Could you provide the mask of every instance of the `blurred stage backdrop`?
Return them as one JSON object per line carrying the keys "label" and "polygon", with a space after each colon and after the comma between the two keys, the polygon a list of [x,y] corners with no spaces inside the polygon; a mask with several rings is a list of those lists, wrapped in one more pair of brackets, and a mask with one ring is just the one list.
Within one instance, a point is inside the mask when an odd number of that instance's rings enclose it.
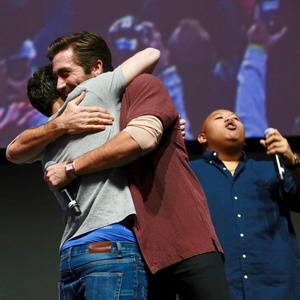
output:
{"label": "blurred stage backdrop", "polygon": [[[26,95],[27,80],[35,69],[50,62],[46,57],[47,47],[58,36],[84,30],[96,32],[105,38],[112,50],[114,68],[135,52],[149,46],[159,48],[161,52],[161,59],[153,74],[164,82],[182,118],[187,120],[187,139],[192,140],[196,138],[204,117],[214,109],[223,108],[235,110],[237,97],[237,74],[243,59],[247,43],[247,31],[254,21],[254,16],[259,16],[268,26],[270,33],[276,32],[286,25],[288,31],[281,41],[269,51],[268,55],[265,91],[266,97],[258,104],[253,100],[242,111],[251,122],[256,117],[264,120],[265,127],[277,127],[284,135],[297,136],[300,132],[300,90],[298,82],[300,77],[300,44],[297,42],[300,34],[300,4],[298,0],[166,0],[103,0],[95,1],[63,0],[2,0],[0,15],[0,79],[0,148],[5,148],[11,139],[27,127],[45,123],[47,119],[32,109]],[[247,137],[261,136],[265,129],[258,126],[254,133],[246,132]],[[255,85],[249,92],[255,95]]]}
{"label": "blurred stage backdrop", "polygon": [[[300,0],[106,0],[2,0],[0,14],[0,195],[1,202],[0,219],[1,236],[0,265],[0,299],[7,300],[30,299],[57,300],[58,248],[63,228],[61,214],[58,204],[42,179],[42,169],[39,163],[20,166],[9,163],[4,159],[5,147],[17,134],[26,128],[45,123],[47,119],[32,109],[26,95],[27,80],[38,67],[48,64],[47,47],[58,36],[84,30],[95,32],[103,36],[111,48],[114,68],[137,51],[149,46],[159,48],[162,56],[154,74],[164,82],[181,116],[187,120],[187,147],[191,158],[201,154],[200,145],[195,141],[205,116],[214,109],[225,108],[235,111],[238,85],[237,76],[247,45],[247,31],[254,21],[254,15],[260,17],[272,35],[285,26],[289,29],[282,40],[269,51],[266,67],[265,92],[259,105],[250,102],[243,113],[251,120],[265,112],[264,121],[267,126],[276,128],[289,137],[294,150],[300,150],[299,138],[300,134],[300,42]],[[250,156],[260,159],[265,157],[257,139],[265,129],[259,127],[254,134],[246,132],[248,138],[246,150]],[[296,231],[300,232],[300,216],[292,215]]]}

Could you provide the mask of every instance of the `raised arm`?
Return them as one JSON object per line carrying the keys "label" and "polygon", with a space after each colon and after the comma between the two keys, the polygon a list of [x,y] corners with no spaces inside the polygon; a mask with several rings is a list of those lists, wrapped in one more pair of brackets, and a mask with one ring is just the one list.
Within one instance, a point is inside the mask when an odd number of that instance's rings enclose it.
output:
{"label": "raised arm", "polygon": [[160,51],[154,48],[150,48],[150,47],[138,52],[134,55],[121,64],[122,71],[126,80],[127,84],[131,82],[137,75],[144,73],[152,73],[160,57]]}
{"label": "raised arm", "polygon": [[64,112],[60,116],[45,124],[38,127],[28,129],[24,131],[13,140],[7,147],[6,152],[6,156],[8,160],[16,164],[29,163],[39,159],[39,154],[44,150],[47,145],[59,137],[64,134],[74,134],[94,130],[104,130],[106,125],[112,124],[112,118],[108,112],[109,111],[96,107],[83,107],[77,105],[84,99],[84,92],[73,101],[69,102]]}
{"label": "raised arm", "polygon": [[261,22],[257,20],[250,28],[247,33],[248,44],[243,61],[238,74],[238,83],[235,107],[235,111],[240,117],[243,124],[244,124],[246,137],[264,136],[264,131],[268,126],[267,122],[266,103],[266,79],[267,65],[268,51],[282,39],[288,29],[284,28],[275,34],[269,34],[265,25]]}
{"label": "raised arm", "polygon": [[283,137],[278,130],[274,129],[267,134],[265,139],[260,140],[260,142],[266,149],[266,153],[269,155],[279,154],[282,158],[285,165],[290,171],[293,178],[299,190],[300,190],[300,166],[299,155],[291,150],[290,146],[286,138]]}

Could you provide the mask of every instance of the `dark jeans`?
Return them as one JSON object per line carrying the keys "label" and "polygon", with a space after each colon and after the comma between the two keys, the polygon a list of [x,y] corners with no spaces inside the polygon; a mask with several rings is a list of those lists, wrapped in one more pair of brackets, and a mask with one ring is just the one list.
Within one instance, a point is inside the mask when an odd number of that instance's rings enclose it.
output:
{"label": "dark jeans", "polygon": [[229,300],[230,298],[229,291],[224,270],[224,262],[223,255],[217,251],[196,256],[178,263],[169,267],[163,269],[159,271],[154,275],[150,275],[148,283],[148,300],[175,300],[178,293],[180,300]]}

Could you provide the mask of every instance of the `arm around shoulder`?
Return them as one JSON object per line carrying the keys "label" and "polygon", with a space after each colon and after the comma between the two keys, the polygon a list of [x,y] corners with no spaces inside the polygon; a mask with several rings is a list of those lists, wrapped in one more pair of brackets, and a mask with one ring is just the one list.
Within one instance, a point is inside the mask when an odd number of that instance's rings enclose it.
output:
{"label": "arm around shoulder", "polygon": [[6,158],[10,161],[17,164],[31,163],[38,159],[40,154],[43,152],[47,145],[53,141],[64,133],[65,133],[65,129],[60,125],[59,118],[38,127],[28,129],[24,131],[20,134],[7,146],[6,153]]}

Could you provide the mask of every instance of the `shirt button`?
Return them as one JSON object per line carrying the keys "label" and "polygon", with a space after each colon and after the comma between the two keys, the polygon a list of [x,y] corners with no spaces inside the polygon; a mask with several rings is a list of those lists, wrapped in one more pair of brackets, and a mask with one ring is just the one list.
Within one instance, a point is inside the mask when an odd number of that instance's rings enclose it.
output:
{"label": "shirt button", "polygon": [[236,196],[234,196],[234,199],[237,200],[239,198]]}
{"label": "shirt button", "polygon": [[248,276],[246,275],[244,275],[244,279],[248,279]]}
{"label": "shirt button", "polygon": [[244,237],[244,234],[242,233],[241,232],[240,237]]}
{"label": "shirt button", "polygon": [[225,167],[223,167],[223,170],[227,170],[227,168]]}
{"label": "shirt button", "polygon": [[246,255],[244,254],[241,256],[244,258],[246,258]]}
{"label": "shirt button", "polygon": [[237,217],[240,218],[241,218],[241,214],[237,214]]}

